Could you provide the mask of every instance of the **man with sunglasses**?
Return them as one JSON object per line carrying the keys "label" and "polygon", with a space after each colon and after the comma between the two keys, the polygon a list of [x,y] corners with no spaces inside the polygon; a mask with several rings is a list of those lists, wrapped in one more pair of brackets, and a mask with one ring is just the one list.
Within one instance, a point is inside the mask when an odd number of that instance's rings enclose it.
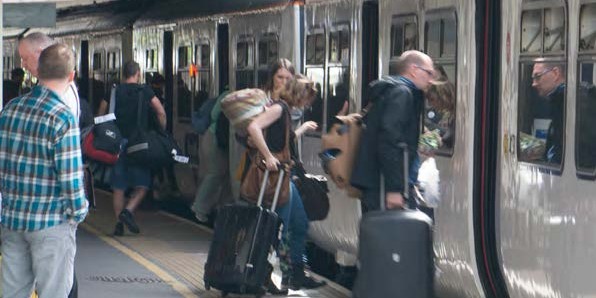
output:
{"label": "man with sunglasses", "polygon": [[562,159],[562,146],[564,122],[564,116],[565,80],[565,68],[563,64],[545,61],[543,58],[535,59],[532,74],[532,86],[540,97],[540,103],[541,107],[537,107],[536,111],[543,111],[536,114],[534,119],[551,120],[546,132],[546,147],[544,160],[550,163],[554,163],[559,164]]}
{"label": "man with sunglasses", "polygon": [[[387,209],[403,208],[406,203],[415,205],[415,202],[405,202],[403,194],[410,186],[404,185],[403,152],[400,143],[406,143],[409,150],[409,165],[413,165],[416,155],[421,128],[421,119],[424,107],[424,98],[423,94],[429,87],[435,75],[433,60],[427,55],[418,51],[406,51],[400,57],[397,64],[398,76],[387,76],[370,84],[368,96],[372,106],[364,120],[367,126],[362,135],[351,178],[351,184],[363,191],[362,203],[365,211],[379,210],[380,182],[380,176],[384,176],[384,187]],[[414,167],[410,166],[409,172],[410,180],[417,177],[412,177]]]}

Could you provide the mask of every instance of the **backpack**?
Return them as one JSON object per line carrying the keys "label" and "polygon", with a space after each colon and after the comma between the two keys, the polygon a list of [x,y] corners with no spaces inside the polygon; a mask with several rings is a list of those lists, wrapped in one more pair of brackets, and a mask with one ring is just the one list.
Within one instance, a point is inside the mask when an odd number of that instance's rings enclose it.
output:
{"label": "backpack", "polygon": [[202,135],[206,132],[209,127],[211,123],[211,112],[218,98],[210,98],[201,105],[198,111],[193,112],[193,117],[192,115],[191,123],[193,128],[198,134]]}
{"label": "backpack", "polygon": [[224,97],[221,102],[221,109],[233,127],[237,130],[241,132],[245,131],[247,126],[252,120],[256,116],[264,111],[265,107],[270,101],[268,95],[263,90],[254,88],[256,89],[245,89],[233,92]]}

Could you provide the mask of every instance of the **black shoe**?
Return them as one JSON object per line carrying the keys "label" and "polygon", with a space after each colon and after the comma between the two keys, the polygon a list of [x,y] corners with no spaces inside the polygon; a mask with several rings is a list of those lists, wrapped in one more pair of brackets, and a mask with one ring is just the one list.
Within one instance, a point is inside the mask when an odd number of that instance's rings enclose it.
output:
{"label": "black shoe", "polygon": [[116,236],[123,236],[124,234],[124,226],[122,222],[117,222],[117,223],[114,230],[113,235]]}
{"label": "black shoe", "polygon": [[325,281],[319,281],[306,274],[302,266],[297,266],[300,268],[293,268],[293,272],[289,282],[289,286],[291,290],[309,289],[313,289],[321,287],[327,284]]}
{"label": "black shoe", "polygon": [[129,210],[125,209],[123,209],[123,210],[119,215],[119,217],[120,221],[124,223],[130,232],[136,234],[140,233],[140,229],[136,223],[132,214]]}
{"label": "black shoe", "polygon": [[266,282],[265,287],[268,293],[272,294],[273,295],[287,295],[288,293],[288,289],[286,288],[278,288],[270,278],[269,281]]}

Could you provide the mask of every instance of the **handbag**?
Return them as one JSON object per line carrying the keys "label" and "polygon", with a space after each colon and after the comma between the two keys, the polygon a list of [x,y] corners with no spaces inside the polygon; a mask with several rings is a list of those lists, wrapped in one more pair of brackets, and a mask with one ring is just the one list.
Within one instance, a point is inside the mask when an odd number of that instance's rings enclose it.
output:
{"label": "handbag", "polygon": [[142,117],[143,104],[142,89],[139,89],[139,99],[137,105],[137,126],[129,138],[126,151],[127,155],[127,161],[134,164],[155,169],[159,169],[176,161],[181,158],[187,162],[189,158],[177,155],[182,152],[172,136],[162,129],[156,130],[148,130],[146,121],[141,121],[147,117]]}
{"label": "handbag", "polygon": [[[244,178],[241,183],[240,194],[241,198],[250,202],[257,203],[262,182],[265,178],[266,167],[263,162],[264,159],[261,153],[255,149],[251,149],[249,152],[251,162]],[[267,178],[267,183],[264,191],[263,202],[265,206],[270,206],[275,195],[276,183],[280,174],[280,170],[275,172],[270,172]],[[289,129],[290,125],[289,120],[289,113],[286,113],[286,130],[284,147],[280,152],[272,153],[285,167],[291,165],[289,142]],[[290,175],[284,175],[283,182],[278,199],[278,206],[282,206],[289,201],[290,191]],[[263,133],[265,138],[266,132]]]}
{"label": "handbag", "polygon": [[295,175],[294,181],[302,199],[303,205],[308,218],[311,221],[324,220],[328,215],[330,207],[329,198],[327,194],[329,192],[326,177],[322,175],[314,175],[306,173],[302,163],[297,163],[294,169]]}
{"label": "handbag", "polygon": [[115,106],[115,92],[116,88],[114,84],[112,88],[109,107],[109,111],[107,115],[94,118],[95,125],[91,128],[86,128],[81,131],[83,153],[91,159],[111,165],[115,164],[118,159],[122,137],[118,128],[115,123],[115,118],[114,114]]}

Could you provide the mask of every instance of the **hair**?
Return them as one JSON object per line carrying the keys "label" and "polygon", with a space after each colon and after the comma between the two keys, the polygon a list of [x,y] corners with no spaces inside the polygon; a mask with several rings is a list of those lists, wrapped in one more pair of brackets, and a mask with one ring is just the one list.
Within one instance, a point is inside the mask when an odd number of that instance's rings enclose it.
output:
{"label": "hair", "polygon": [[37,47],[37,49],[42,50],[54,44],[55,44],[55,42],[52,38],[45,34],[40,32],[34,32],[29,34],[20,40],[20,42],[24,42],[31,46],[32,47]]}
{"label": "hair", "polygon": [[411,65],[421,65],[425,63],[425,61],[423,53],[414,50],[410,50],[403,53],[402,54],[398,59],[395,67],[398,74],[403,75]]}
{"label": "hair", "polygon": [[134,76],[139,72],[140,72],[140,67],[138,63],[134,61],[129,61],[125,63],[123,69],[123,73],[124,79],[128,79]]}
{"label": "hair", "polygon": [[75,65],[75,61],[74,52],[67,45],[60,43],[49,46],[40,53],[38,69],[38,79],[43,80],[64,79],[69,77],[70,74],[74,71]]}
{"label": "hair", "polygon": [[455,86],[449,79],[442,65],[435,65],[435,70],[437,74],[437,78],[431,82],[429,88],[425,94],[427,100],[430,105],[435,108],[439,110],[445,110],[452,111],[455,109],[456,93]]}
{"label": "hair", "polygon": [[295,77],[287,82],[284,90],[281,92],[280,97],[283,100],[291,107],[300,107],[311,101],[316,97],[317,91],[314,86],[314,82],[309,79],[301,74],[297,74]]}
{"label": "hair", "polygon": [[277,72],[281,69],[285,69],[289,71],[292,75],[295,75],[295,69],[292,63],[292,62],[285,58],[279,58],[269,66],[268,77],[264,87],[265,92],[266,91],[273,91],[274,83],[274,77]]}

